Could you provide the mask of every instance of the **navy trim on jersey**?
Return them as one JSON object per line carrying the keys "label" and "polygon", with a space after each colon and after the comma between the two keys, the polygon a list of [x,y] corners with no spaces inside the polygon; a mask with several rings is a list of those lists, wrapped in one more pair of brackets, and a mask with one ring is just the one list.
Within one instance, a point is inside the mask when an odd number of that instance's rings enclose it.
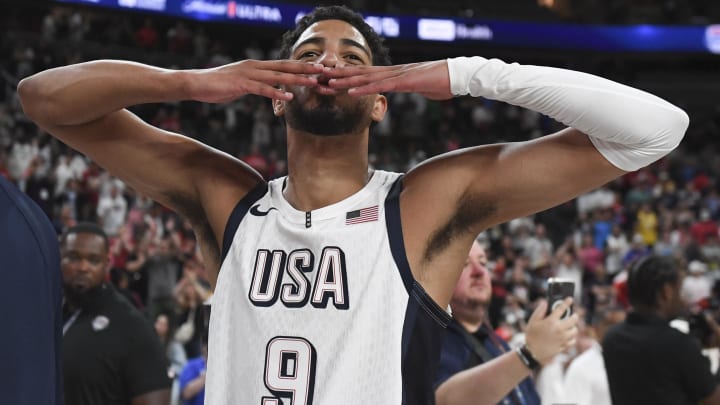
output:
{"label": "navy trim on jersey", "polygon": [[436,403],[433,384],[440,358],[440,354],[446,328],[451,319],[450,315],[436,304],[421,286],[413,279],[405,249],[401,222],[399,198],[402,188],[402,175],[393,184],[385,201],[385,211],[387,231],[392,255],[409,296],[402,333],[402,378],[403,382],[402,405],[428,405]]}
{"label": "navy trim on jersey", "polygon": [[[442,345],[450,318],[443,310],[441,315],[435,310],[429,309],[438,307],[424,291],[419,284],[415,284],[406,311],[405,321],[403,327],[402,350],[402,363],[401,367],[403,384],[402,405],[430,405],[435,404],[434,382],[439,364]],[[429,308],[427,301],[433,304]]]}
{"label": "navy trim on jersey", "polygon": [[387,231],[392,254],[394,261],[400,272],[406,291],[410,294],[413,288],[414,281],[407,258],[405,251],[401,220],[399,198],[403,188],[402,181],[405,176],[400,176],[393,184],[385,200],[385,214]]}
{"label": "navy trim on jersey", "polygon": [[399,198],[403,188],[402,181],[405,176],[400,176],[393,184],[385,200],[385,214],[387,231],[392,254],[394,261],[400,272],[400,274],[408,294],[416,300],[441,326],[446,327],[451,319],[450,315],[433,301],[419,284],[415,280],[412,274],[406,254],[402,229]]}
{"label": "navy trim on jersey", "polygon": [[268,189],[268,185],[265,181],[261,181],[242,198],[233,209],[226,225],[223,237],[223,245],[221,257],[221,263],[224,262],[226,256],[232,244],[236,231],[245,215],[246,215],[252,204],[253,204],[267,193]]}
{"label": "navy trim on jersey", "polygon": [[413,288],[411,295],[432,319],[445,329],[448,326],[452,319],[452,317],[444,310],[440,308],[437,304],[417,282],[415,282]]}

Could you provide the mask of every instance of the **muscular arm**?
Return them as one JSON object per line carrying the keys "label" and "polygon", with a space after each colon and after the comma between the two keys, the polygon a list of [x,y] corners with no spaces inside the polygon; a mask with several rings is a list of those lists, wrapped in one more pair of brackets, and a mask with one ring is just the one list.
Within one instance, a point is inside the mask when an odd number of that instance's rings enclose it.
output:
{"label": "muscular arm", "polygon": [[125,181],[133,188],[190,219],[197,231],[210,225],[216,238],[223,233],[224,222],[233,206],[260,178],[252,169],[228,155],[201,144],[187,137],[165,131],[147,124],[124,108],[135,104],[189,99],[190,71],[172,71],[134,63],[117,61],[97,61],[48,70],[21,81],[18,90],[26,114],[41,127],[71,147],[85,154],[104,168]]}
{"label": "muscular arm", "polygon": [[188,99],[189,76],[187,72],[168,70],[126,61],[94,61],[47,70],[22,80],[17,87],[25,113],[41,126],[71,126],[89,123],[128,106],[146,103],[161,102]]}
{"label": "muscular arm", "polygon": [[417,167],[406,176],[401,202],[401,211],[406,248],[413,273],[432,297],[443,307],[447,305],[458,274],[437,271],[437,269],[461,269],[464,252],[478,233],[496,224],[552,207],[601,185],[620,175],[623,171],[609,163],[594,147],[587,137],[575,129],[570,128],[555,134],[525,142],[492,145],[469,148],[434,158]]}
{"label": "muscular arm", "polygon": [[170,391],[171,390],[167,389],[160,390],[154,391],[132,398],[131,405],[168,405],[170,402]]}
{"label": "muscular arm", "polygon": [[[635,170],[660,158],[678,145],[688,125],[688,117],[682,110],[655,96],[599,77],[573,71],[539,66],[527,66],[475,57],[384,67],[353,67],[339,68],[327,74],[334,78],[328,83],[334,88],[348,88],[351,95],[361,95],[387,91],[416,92],[438,100],[466,94],[500,101],[537,111],[570,127],[558,133],[527,142],[471,148],[442,155],[417,167],[406,176],[400,202],[406,250],[413,274],[441,306],[446,306],[467,249],[476,234],[492,225],[549,208],[603,184],[627,171]],[[438,269],[455,269],[452,273],[439,274]]]}
{"label": "muscular arm", "polygon": [[17,88],[25,113],[41,127],[71,147],[83,153],[138,191],[178,212],[190,220],[200,240],[212,275],[216,270],[225,223],[233,207],[261,178],[253,169],[233,157],[184,136],[161,130],[145,123],[125,108],[137,104],[173,101],[190,99],[208,102],[225,102],[249,93],[282,99],[293,97],[270,85],[274,83],[311,85],[316,81],[301,73],[314,73],[321,69],[306,63],[282,61],[245,61],[206,70],[175,71],[124,61],[95,61],[51,69],[22,80]]}

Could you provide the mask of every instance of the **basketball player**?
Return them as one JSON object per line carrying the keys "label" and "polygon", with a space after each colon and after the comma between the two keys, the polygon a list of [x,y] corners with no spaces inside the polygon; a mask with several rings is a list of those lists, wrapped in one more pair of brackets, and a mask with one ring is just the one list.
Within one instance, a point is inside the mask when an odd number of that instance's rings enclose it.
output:
{"label": "basketball player", "polygon": [[[123,61],[95,61],[48,70],[21,81],[18,89],[25,112],[42,128],[88,156],[144,194],[186,216],[193,224],[209,269],[217,277],[210,329],[206,398],[209,405],[233,403],[254,404],[424,404],[433,401],[432,381],[443,330],[449,319],[446,308],[473,239],[483,228],[551,207],[661,158],[679,143],[689,122],[685,112],[655,96],[594,76],[566,70],[513,64],[474,56],[390,67],[381,39],[358,15],[343,7],[317,8],[283,37],[282,53],[287,60],[265,61],[247,60],[210,69],[169,70]],[[462,95],[482,96],[540,111],[572,127],[558,133],[527,142],[469,148],[429,160],[405,175],[368,169],[369,123],[383,119],[387,106],[386,91],[416,92],[437,100]],[[191,139],[150,126],[124,108],[137,104],[183,100],[222,103],[247,94],[257,94],[272,99],[273,110],[287,123],[288,177],[267,183],[246,164]]]}
{"label": "basketball player", "polygon": [[53,227],[46,215],[30,198],[19,190],[0,174],[0,285],[2,289],[0,296],[0,318],[2,325],[0,336],[0,404],[33,405],[40,404],[63,405],[61,357],[61,302],[62,298],[60,260],[57,236]]}

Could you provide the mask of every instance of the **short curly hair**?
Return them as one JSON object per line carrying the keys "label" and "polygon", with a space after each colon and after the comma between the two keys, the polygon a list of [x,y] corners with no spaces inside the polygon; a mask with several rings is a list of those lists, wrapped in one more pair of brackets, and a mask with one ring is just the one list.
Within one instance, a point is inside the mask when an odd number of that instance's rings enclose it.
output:
{"label": "short curly hair", "polygon": [[676,284],[680,277],[681,269],[680,264],[676,258],[656,255],[651,255],[637,259],[632,265],[628,273],[627,285],[629,302],[634,306],[646,306],[652,308],[656,308],[658,304],[657,295],[663,288],[665,284]]}
{"label": "short curly hair", "polygon": [[358,13],[345,6],[328,6],[326,7],[317,7],[310,13],[301,18],[294,29],[286,32],[282,37],[279,55],[280,59],[286,59],[290,58],[292,48],[302,33],[310,26],[318,21],[329,20],[339,20],[344,21],[356,28],[363,36],[367,42],[372,53],[372,64],[378,66],[386,66],[391,64],[388,48],[384,44],[384,39],[376,33],[374,29],[366,23],[362,16]]}

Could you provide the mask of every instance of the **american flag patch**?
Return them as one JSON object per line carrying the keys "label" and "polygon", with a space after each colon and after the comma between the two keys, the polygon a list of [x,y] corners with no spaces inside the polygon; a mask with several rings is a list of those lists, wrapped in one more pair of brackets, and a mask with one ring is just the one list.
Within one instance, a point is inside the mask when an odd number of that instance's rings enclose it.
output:
{"label": "american flag patch", "polygon": [[376,205],[374,206],[365,208],[349,212],[346,213],[346,219],[345,224],[349,225],[367,222],[376,221],[378,220],[378,206]]}

